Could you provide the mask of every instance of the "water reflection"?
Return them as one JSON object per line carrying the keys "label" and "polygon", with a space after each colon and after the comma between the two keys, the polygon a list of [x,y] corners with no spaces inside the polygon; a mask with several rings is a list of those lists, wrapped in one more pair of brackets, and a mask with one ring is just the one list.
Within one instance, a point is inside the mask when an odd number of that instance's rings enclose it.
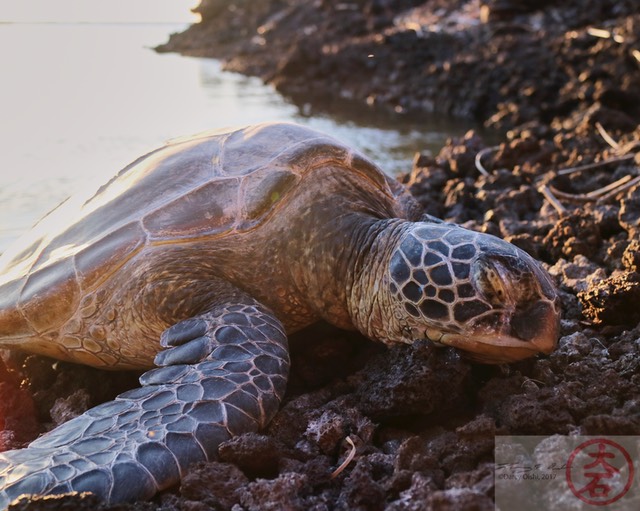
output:
{"label": "water reflection", "polygon": [[338,102],[324,105],[320,111],[303,101],[299,108],[258,79],[221,71],[220,63],[214,60],[189,58],[173,54],[156,54],[151,48],[166,40],[168,33],[184,27],[164,25],[58,25],[0,24],[0,64],[3,70],[0,85],[0,111],[3,117],[0,127],[0,253],[9,242],[62,200],[79,188],[98,185],[135,158],[173,138],[214,128],[274,120],[294,121],[325,131],[365,152],[390,173],[409,171],[414,151],[430,148],[437,150],[452,133],[462,134],[469,125],[436,123],[434,119],[395,118]]}
{"label": "water reflection", "polygon": [[230,72],[223,71],[221,63],[214,59],[194,59],[198,66],[199,84],[211,104],[215,104],[220,110],[218,119],[211,119],[213,123],[231,125],[245,124],[267,119],[282,120],[298,120],[298,109],[285,99],[270,86],[263,84],[260,79]]}

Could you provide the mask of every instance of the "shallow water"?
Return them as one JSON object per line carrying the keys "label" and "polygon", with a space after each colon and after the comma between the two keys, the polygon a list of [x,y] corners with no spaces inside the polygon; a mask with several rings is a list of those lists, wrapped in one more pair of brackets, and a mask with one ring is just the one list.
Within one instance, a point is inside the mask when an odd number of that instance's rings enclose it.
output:
{"label": "shallow water", "polygon": [[409,171],[414,152],[426,148],[437,150],[451,134],[462,134],[470,125],[428,119],[411,121],[335,106],[323,114],[311,113],[308,105],[297,107],[259,80],[221,71],[219,61],[156,53],[150,48],[166,40],[169,33],[185,28],[179,25],[83,24],[0,24],[0,251],[59,202],[78,189],[101,183],[136,157],[172,138],[213,128],[272,120],[287,120],[302,123],[328,132],[365,152],[390,173]]}

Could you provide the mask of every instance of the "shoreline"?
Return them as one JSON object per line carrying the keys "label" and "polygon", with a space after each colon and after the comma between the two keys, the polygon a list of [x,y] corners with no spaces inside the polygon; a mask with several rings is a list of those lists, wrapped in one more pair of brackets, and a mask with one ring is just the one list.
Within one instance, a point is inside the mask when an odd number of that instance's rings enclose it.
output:
{"label": "shoreline", "polygon": [[[424,2],[407,0],[400,2],[363,1],[348,3],[332,1],[310,2],[273,0],[254,5],[250,2],[234,2],[235,9],[224,8],[224,2],[208,0],[197,9],[203,21],[172,37],[157,50],[219,58],[228,70],[259,77],[288,97],[310,97],[315,103],[335,97],[398,113],[434,113],[473,120],[485,126],[504,131],[537,119],[551,126],[576,116],[606,117],[612,125],[609,129],[625,129],[640,120],[640,89],[632,84],[640,82],[640,55],[634,54],[637,28],[640,23],[640,8],[629,3],[607,0],[568,1],[559,7],[521,0],[481,2],[477,0]],[[594,105],[599,105],[599,113],[588,111]]]}

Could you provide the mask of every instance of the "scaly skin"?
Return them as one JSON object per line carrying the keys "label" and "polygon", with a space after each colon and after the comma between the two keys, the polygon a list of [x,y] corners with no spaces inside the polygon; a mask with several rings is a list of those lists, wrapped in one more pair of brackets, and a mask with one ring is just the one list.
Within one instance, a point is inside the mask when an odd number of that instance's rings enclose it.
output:
{"label": "scaly skin", "polygon": [[177,483],[192,463],[213,459],[220,443],[240,433],[257,430],[266,425],[276,412],[285,391],[289,364],[286,335],[280,322],[265,307],[239,291],[226,295],[227,302],[213,307],[209,312],[176,324],[162,334],[161,343],[166,349],[158,354],[155,361],[159,367],[144,374],[140,379],[141,387],[121,394],[115,400],[94,408],[36,440],[26,449],[0,453],[0,508],[4,509],[13,500],[23,494],[54,494],[72,491],[91,491],[106,502],[123,502],[149,498],[159,491]]}
{"label": "scaly skin", "polygon": [[[558,335],[559,311],[557,295],[550,278],[527,253],[496,237],[464,229],[456,225],[439,222],[414,222],[390,221],[376,240],[359,271],[354,272],[354,282],[351,288],[350,314],[359,330],[367,336],[389,344],[424,339],[440,344],[461,348],[472,359],[486,363],[507,363],[540,353],[548,353],[554,349]],[[377,292],[377,300],[367,299],[380,287],[390,292]]]}

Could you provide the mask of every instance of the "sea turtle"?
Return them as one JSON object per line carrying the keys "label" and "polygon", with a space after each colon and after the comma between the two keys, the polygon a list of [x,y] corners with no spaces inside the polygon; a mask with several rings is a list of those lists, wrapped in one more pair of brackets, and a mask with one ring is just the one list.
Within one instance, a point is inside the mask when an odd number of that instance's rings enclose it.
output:
{"label": "sea turtle", "polygon": [[151,369],[140,377],[141,386],[90,410],[37,439],[26,448],[0,454],[0,508],[22,494],[50,494],[90,490],[109,503],[143,499],[178,482],[191,463],[215,458],[218,445],[232,436],[263,428],[276,412],[285,391],[289,364],[287,334],[321,319],[345,329],[357,329],[369,338],[389,344],[423,339],[460,348],[479,361],[490,363],[510,362],[553,349],[558,339],[558,298],[549,276],[529,255],[505,241],[426,216],[404,188],[367,159],[328,136],[294,124],[270,123],[179,139],[136,160],[88,198],[70,199],[39,222],[32,232],[0,258],[0,345],[102,368]]}

